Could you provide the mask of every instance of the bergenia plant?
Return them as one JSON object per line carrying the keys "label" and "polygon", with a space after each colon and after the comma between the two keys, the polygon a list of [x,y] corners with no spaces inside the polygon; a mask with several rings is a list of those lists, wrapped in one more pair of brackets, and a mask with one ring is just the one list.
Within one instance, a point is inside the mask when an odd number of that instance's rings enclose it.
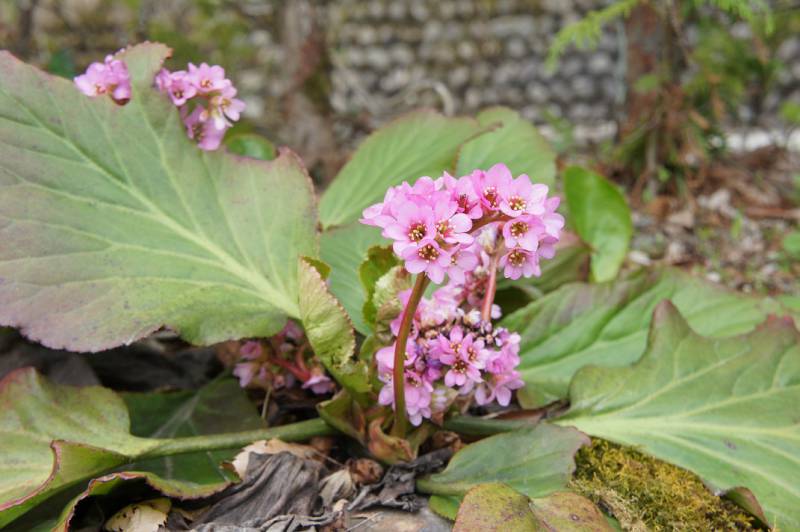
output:
{"label": "bergenia plant", "polygon": [[[0,322],[51,348],[93,353],[129,344],[166,327],[190,343],[234,353],[223,376],[176,405],[175,397],[159,392],[123,398],[102,386],[75,388],[52,383],[28,367],[0,379],[0,525],[38,516],[38,504],[80,486],[55,523],[63,532],[86,500],[141,482],[176,500],[207,497],[229,487],[231,480],[219,462],[257,439],[306,440],[315,436],[348,436],[384,462],[410,460],[451,434],[488,438],[460,449],[443,472],[416,481],[417,490],[432,494],[431,507],[454,518],[456,504],[479,483],[500,482],[524,499],[517,508],[564,507],[577,452],[592,436],[627,445],[698,474],[706,484],[742,503],[760,522],[799,529],[800,427],[800,342],[791,310],[777,300],[735,294],[682,272],[666,269],[622,271],[633,229],[623,194],[599,174],[573,166],[557,177],[554,153],[534,126],[510,109],[492,107],[473,117],[448,117],[432,111],[416,111],[383,126],[363,141],[324,191],[317,192],[299,156],[259,138],[259,150],[225,137],[245,109],[223,67],[204,63],[167,71],[168,47],[154,42],[119,50],[72,80],[59,79],[0,52]],[[267,426],[252,402],[271,398],[283,406],[298,397],[313,408]],[[573,493],[568,500],[594,512],[598,531],[608,525],[591,502]],[[569,232],[551,190],[563,191]]]}
{"label": "bergenia plant", "polygon": [[[528,175],[513,176],[506,165],[499,163],[485,171],[478,169],[458,179],[446,173],[436,179],[422,177],[412,185],[406,182],[388,189],[383,201],[364,210],[361,223],[381,228],[383,236],[393,240],[392,248],[408,272],[417,276],[413,289],[400,294],[404,309],[391,326],[396,342],[378,351],[376,356],[379,376],[385,384],[378,397],[381,404],[392,405],[396,412],[394,436],[405,435],[405,414],[415,426],[435,415],[442,417],[457,396],[472,395],[480,406],[496,400],[503,407],[509,404],[512,391],[524,385],[517,371],[520,336],[501,327],[494,327],[491,320],[501,318],[501,309],[494,303],[498,272],[511,279],[541,275],[540,259],[552,259],[565,219],[556,212],[560,199],[548,196],[548,186],[532,181]],[[448,283],[435,291],[429,300],[422,297],[430,281],[441,285],[446,278]]]}

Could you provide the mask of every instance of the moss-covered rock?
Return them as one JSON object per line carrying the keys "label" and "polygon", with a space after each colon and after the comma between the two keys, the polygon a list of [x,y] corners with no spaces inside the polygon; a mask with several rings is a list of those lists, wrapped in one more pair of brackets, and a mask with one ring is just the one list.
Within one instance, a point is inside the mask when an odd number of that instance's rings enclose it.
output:
{"label": "moss-covered rock", "polygon": [[594,438],[591,446],[583,447],[576,455],[577,468],[571,486],[575,491],[590,499],[616,518],[624,530],[636,531],[705,530],[711,531],[732,530],[758,530],[758,521],[729,500],[715,496],[696,475],[688,471],[622,446]]}

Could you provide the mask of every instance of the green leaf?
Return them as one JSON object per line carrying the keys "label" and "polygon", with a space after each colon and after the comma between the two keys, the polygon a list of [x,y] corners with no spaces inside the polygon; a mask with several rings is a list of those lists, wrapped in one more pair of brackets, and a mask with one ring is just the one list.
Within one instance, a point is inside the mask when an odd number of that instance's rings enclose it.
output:
{"label": "green leaf", "polygon": [[610,532],[616,529],[612,526],[613,520],[608,519],[589,499],[575,493],[567,491],[559,491],[542,498],[534,498],[531,502],[531,510],[536,517],[542,531],[565,530],[576,532]]}
{"label": "green leaf", "polygon": [[654,316],[646,351],[641,360],[629,368],[619,369],[588,367],[577,373],[570,387],[571,411],[558,423],[573,426],[592,435],[638,448],[658,458],[693,471],[719,491],[743,486],[751,490],[759,500],[771,524],[787,530],[800,529],[800,485],[800,427],[797,416],[797,406],[800,402],[800,335],[789,320],[774,318],[749,334],[726,339],[711,339],[695,333],[673,305],[667,302],[658,307]]}
{"label": "green leaf", "polygon": [[95,352],[132,341],[166,325],[193,343],[206,344],[234,338],[271,335],[281,329],[287,316],[298,317],[297,257],[317,255],[315,202],[310,181],[300,161],[288,151],[269,163],[216,152],[204,153],[187,137],[177,109],[152,86],[152,79],[169,50],[159,44],[143,44],[127,50],[120,56],[128,65],[134,87],[132,101],[121,107],[107,98],[90,98],[79,92],[72,82],[45,74],[0,52],[0,239],[6,243],[0,254],[0,323],[21,328],[26,335],[50,347]]}
{"label": "green leaf", "polygon": [[100,387],[75,388],[50,384],[31,368],[24,368],[13,372],[0,381],[0,456],[0,527],[4,526],[54,493],[83,479],[123,464],[151,449],[159,443],[130,435],[128,413],[122,400],[111,391]]}
{"label": "green leaf", "polygon": [[456,496],[432,495],[429,499],[429,507],[436,513],[450,520],[455,520],[461,501],[461,497]]}
{"label": "green leaf", "polygon": [[577,431],[542,423],[532,429],[518,430],[493,436],[467,446],[455,454],[445,470],[427,478],[418,480],[417,485],[421,491],[438,495],[450,495],[463,496],[471,487],[488,482],[502,482],[530,497],[540,497],[565,488],[575,468],[573,456],[580,447],[589,443],[589,438]]}
{"label": "green leaf", "polygon": [[371,391],[367,365],[355,359],[355,335],[352,324],[345,310],[330,292],[325,282],[317,269],[302,258],[299,262],[299,278],[301,294],[300,307],[301,318],[307,337],[316,356],[340,385],[357,395]]}
{"label": "green leaf", "polygon": [[503,483],[488,483],[476,486],[467,493],[459,508],[453,532],[474,530],[504,532],[521,531],[519,532],[536,531],[607,532],[613,530],[603,515],[591,501],[577,494],[566,491],[559,491],[542,498],[531,499]]}
{"label": "green leaf", "polygon": [[600,175],[579,167],[569,167],[564,174],[564,187],[570,222],[575,228],[578,234],[592,249],[591,274],[594,282],[604,282],[615,278],[625,258],[633,231],[630,211],[623,195],[617,188]]}
{"label": "green leaf", "polygon": [[667,269],[650,272],[641,271],[611,283],[566,285],[506,317],[501,325],[522,334],[520,351],[521,363],[518,368],[527,387],[517,396],[526,407],[542,406],[553,400],[566,397],[569,382],[577,370],[589,364],[611,367],[625,366],[638,360],[645,348],[647,332],[654,308],[661,300],[668,299],[675,304],[693,328],[702,334],[715,337],[725,337],[750,331],[771,313],[782,315],[789,313],[775,300],[738,294],[674,269]]}
{"label": "green leaf", "polygon": [[[236,380],[231,378],[223,378],[211,382],[199,389],[165,393],[124,393],[122,397],[128,409],[131,422],[130,432],[135,436],[154,438],[192,437],[210,434],[239,432],[267,428],[252,402]],[[227,450],[207,451],[160,457],[138,462],[127,467],[131,470],[142,470],[157,474],[166,479],[177,479],[203,484],[237,479],[230,470],[220,467],[223,462],[233,459],[240,447],[233,447]]]}
{"label": "green leaf", "polygon": [[369,250],[366,259],[359,268],[359,275],[363,287],[367,294],[367,297],[363,307],[363,316],[365,320],[374,331],[376,327],[378,309],[375,303],[375,294],[378,281],[394,267],[398,265],[399,261],[390,246],[385,247],[375,246]]}
{"label": "green leaf", "polygon": [[227,137],[224,143],[230,152],[239,155],[261,160],[272,160],[276,158],[277,152],[274,145],[267,139],[259,135],[251,133],[243,133]]}
{"label": "green leaf", "polygon": [[532,511],[530,498],[502,483],[488,483],[475,486],[467,492],[458,510],[453,529],[454,532],[482,531],[491,532],[526,532],[543,530]]}
{"label": "green leaf", "polygon": [[459,147],[467,140],[481,132],[481,128],[474,119],[445,117],[433,111],[416,111],[400,118],[374,132],[362,143],[322,196],[320,204],[320,219],[324,228],[345,224],[357,220],[365,208],[382,200],[387,189],[405,180],[411,182],[422,176],[439,177],[444,170],[452,169]]}
{"label": "green leaf", "polygon": [[331,229],[323,232],[321,237],[320,248],[321,258],[331,266],[330,289],[348,313],[356,329],[364,335],[369,334],[370,330],[362,314],[366,296],[365,290],[359,276],[359,268],[367,257],[368,250],[374,246],[388,243],[381,235],[379,229],[356,222],[346,226]]}
{"label": "green leaf", "polygon": [[486,170],[498,163],[505,163],[514,175],[526,174],[535,182],[553,186],[555,175],[555,162],[556,156],[549,144],[533,125],[521,117],[517,112],[505,107],[494,107],[483,111],[476,116],[480,125],[485,127],[496,126],[493,130],[482,134],[464,144],[459,152],[456,170],[458,176],[467,175],[475,169]]}
{"label": "green leaf", "polygon": [[124,497],[126,489],[134,485],[144,484],[164,496],[184,501],[208,497],[217,494],[230,485],[230,481],[219,480],[214,483],[198,483],[190,481],[173,479],[166,479],[154,473],[142,471],[128,471],[111,473],[95,479],[89,482],[85,490],[68,502],[51,532],[68,532],[70,528],[70,523],[76,513],[78,505],[93,497]]}
{"label": "green leaf", "polygon": [[[79,483],[126,464],[142,460],[139,465],[149,464],[144,459],[177,454],[214,451],[244,446],[255,440],[276,437],[289,441],[295,441],[317,435],[331,434],[332,430],[321,420],[310,420],[273,428],[181,438],[142,438],[129,433],[129,415],[123,400],[110,390],[95,386],[80,388],[52,384],[31,368],[22,368],[7,375],[0,383],[0,506],[0,529],[51,496]],[[218,474],[189,477],[188,484],[178,479],[160,479],[179,489],[217,489],[225,480]],[[178,417],[191,410],[192,402],[179,408]],[[140,430],[151,430],[156,423],[139,424]],[[138,416],[149,415],[157,407],[151,404],[148,411]],[[204,399],[219,402],[219,398],[208,397]],[[187,419],[193,423],[198,413]]]}

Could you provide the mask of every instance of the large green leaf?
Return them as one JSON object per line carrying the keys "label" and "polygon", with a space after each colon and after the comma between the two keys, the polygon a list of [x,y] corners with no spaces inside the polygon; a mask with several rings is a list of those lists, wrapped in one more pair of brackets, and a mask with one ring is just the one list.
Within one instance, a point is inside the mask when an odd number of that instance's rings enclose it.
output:
{"label": "large green leaf", "polygon": [[449,118],[432,111],[416,111],[400,118],[373,133],[359,147],[322,196],[320,204],[320,220],[325,228],[337,225],[343,225],[358,219],[364,208],[381,201],[388,187],[400,184],[404,180],[412,182],[423,176],[438,177],[444,171],[453,168],[459,146],[482,130],[477,121],[467,118]]}
{"label": "large green leaf", "polygon": [[676,270],[666,269],[652,272],[641,271],[613,283],[566,285],[506,317],[501,324],[522,335],[520,372],[527,386],[519,397],[526,407],[540,406],[554,399],[566,397],[570,380],[578,369],[589,364],[612,367],[634,363],[644,351],[647,333],[653,310],[660,301],[668,299],[674,303],[696,331],[702,334],[715,337],[725,337],[750,331],[771,313],[786,314],[786,310],[774,300],[738,294]]}
{"label": "large green leaf", "polygon": [[615,369],[587,367],[577,373],[570,387],[571,411],[558,423],[574,426],[592,435],[639,448],[659,458],[693,471],[719,491],[745,486],[756,495],[772,525],[788,530],[800,529],[800,419],[797,414],[800,403],[800,335],[789,319],[772,318],[750,334],[726,339],[705,338],[693,331],[674,306],[666,301],[658,307],[654,316],[646,353],[633,367]]}
{"label": "large green leaf", "polygon": [[382,237],[378,228],[367,226],[356,222],[346,226],[331,229],[322,233],[320,244],[320,256],[332,269],[329,277],[330,289],[348,313],[356,329],[363,334],[369,334],[370,329],[365,320],[362,313],[366,295],[363,285],[359,278],[359,267],[367,257],[367,253],[370,248],[376,245],[386,244],[387,240]]}
{"label": "large green leaf", "polygon": [[589,438],[577,431],[543,423],[532,429],[518,430],[493,436],[467,446],[455,454],[444,471],[418,481],[418,488],[422,491],[438,495],[451,495],[462,496],[474,486],[489,482],[502,482],[530,497],[540,497],[565,488],[575,468],[573,456],[580,447],[589,443]]}
{"label": "large green leaf", "polygon": [[569,167],[564,174],[564,187],[570,224],[574,227],[578,234],[592,249],[591,264],[592,279],[597,282],[608,281],[616,277],[625,258],[633,231],[631,215],[624,196],[617,188],[600,175],[580,167]]}
{"label": "large green leaf", "polygon": [[498,163],[505,163],[514,175],[526,174],[535,182],[553,185],[555,176],[555,154],[547,142],[533,125],[524,119],[516,112],[508,108],[496,107],[484,110],[476,116],[482,127],[496,126],[494,130],[480,135],[464,144],[459,153],[456,170],[457,176],[465,175],[478,168],[485,170]]}
{"label": "large green leaf", "polygon": [[317,254],[316,215],[312,186],[302,165],[294,155],[285,151],[272,163],[217,152],[205,153],[187,138],[177,110],[164,95],[152,88],[153,76],[170,50],[160,44],[143,44],[121,54],[131,73],[134,86],[132,100],[125,106],[116,105],[108,98],[89,98],[79,92],[70,81],[50,76],[22,63],[6,53],[0,53],[0,238],[5,243],[0,252],[0,323],[21,328],[25,334],[51,347],[95,351],[133,341],[164,325],[177,330],[192,343],[210,343],[232,338],[269,335],[281,329],[287,316],[298,316],[297,256]]}

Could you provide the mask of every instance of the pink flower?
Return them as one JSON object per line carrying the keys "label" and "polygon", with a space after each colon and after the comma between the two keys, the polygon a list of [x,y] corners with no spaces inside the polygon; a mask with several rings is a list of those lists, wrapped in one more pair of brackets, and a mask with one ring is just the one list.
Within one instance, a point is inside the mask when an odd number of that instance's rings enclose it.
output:
{"label": "pink flower", "polygon": [[405,267],[408,272],[414,274],[425,272],[428,277],[434,282],[438,284],[444,280],[445,272],[451,265],[450,254],[437,243],[436,240],[428,238],[420,241],[416,246],[412,245],[404,248],[401,254],[401,258],[405,259]]}
{"label": "pink flower", "polygon": [[450,191],[452,199],[456,203],[459,213],[463,213],[472,219],[480,219],[484,214],[481,205],[481,200],[475,190],[472,178],[468,175],[457,179],[446,173],[442,176],[446,188]]}
{"label": "pink flower", "polygon": [[395,222],[385,227],[383,235],[394,240],[393,248],[396,254],[402,255],[404,250],[409,247],[414,247],[425,239],[433,239],[437,233],[434,223],[434,211],[427,205],[407,201],[399,204]]}
{"label": "pink flower", "polygon": [[545,227],[539,218],[531,215],[521,215],[506,222],[503,226],[502,233],[505,241],[505,245],[510,248],[519,247],[529,251],[536,251],[538,247],[539,243],[540,234],[545,231]]}
{"label": "pink flower", "polygon": [[180,71],[170,72],[163,68],[156,76],[156,84],[160,91],[168,94],[173,104],[179,107],[187,103],[188,100],[194,97],[197,93],[197,89],[186,71]]}
{"label": "pink flower", "polygon": [[510,250],[500,258],[499,266],[504,268],[504,273],[505,277],[515,280],[523,276],[528,277],[541,275],[541,270],[539,266],[537,253],[517,247]]}
{"label": "pink flower", "polygon": [[188,75],[189,79],[196,89],[199,94],[208,94],[217,91],[223,90],[226,86],[230,85],[230,81],[225,78],[225,72],[223,68],[217,65],[210,66],[204,62],[198,67],[191,63],[188,64]]}
{"label": "pink flower", "polygon": [[322,369],[318,367],[314,367],[311,371],[311,375],[308,380],[305,381],[302,386],[303,389],[311,389],[313,393],[320,395],[329,393],[334,390],[334,382],[326,375]]}
{"label": "pink flower", "polygon": [[501,192],[508,189],[513,179],[513,176],[505,164],[498,163],[485,172],[477,170],[471,175],[471,179],[476,192],[480,199],[484,209],[491,212],[499,210],[502,201]]}
{"label": "pink flower", "polygon": [[207,110],[201,106],[197,106],[184,120],[188,136],[197,141],[200,148],[207,151],[216,150],[220,145],[225,133],[225,129],[217,129],[209,114]]}
{"label": "pink flower", "polygon": [[81,92],[91,97],[107,94],[116,102],[122,104],[126,103],[131,98],[131,86],[127,66],[121,61],[115,59],[109,54],[102,63],[96,62],[91,64],[85,73],[74,78],[74,82]]}
{"label": "pink flower", "polygon": [[526,214],[540,214],[544,212],[544,202],[547,196],[548,186],[541,184],[533,184],[528,176],[523,174],[515,179],[507,181],[500,188],[500,201],[499,206],[501,211],[508,216],[512,217],[516,217]]}
{"label": "pink flower", "polygon": [[458,243],[465,244],[471,244],[474,239],[468,233],[472,226],[472,221],[466,214],[460,213],[456,213],[458,207],[456,203],[446,199],[442,199],[434,203],[434,223],[437,236],[447,243],[454,244]]}
{"label": "pink flower", "polygon": [[457,283],[465,283],[465,272],[473,271],[477,267],[479,263],[477,255],[471,249],[462,247],[455,250],[450,257],[450,264],[447,268],[447,274],[451,279]]}
{"label": "pink flower", "polygon": [[485,405],[495,400],[502,406],[509,406],[513,390],[524,387],[524,382],[519,377],[519,373],[515,371],[505,374],[493,375],[485,382],[480,384],[475,391],[475,396],[476,402],[480,405]]}

